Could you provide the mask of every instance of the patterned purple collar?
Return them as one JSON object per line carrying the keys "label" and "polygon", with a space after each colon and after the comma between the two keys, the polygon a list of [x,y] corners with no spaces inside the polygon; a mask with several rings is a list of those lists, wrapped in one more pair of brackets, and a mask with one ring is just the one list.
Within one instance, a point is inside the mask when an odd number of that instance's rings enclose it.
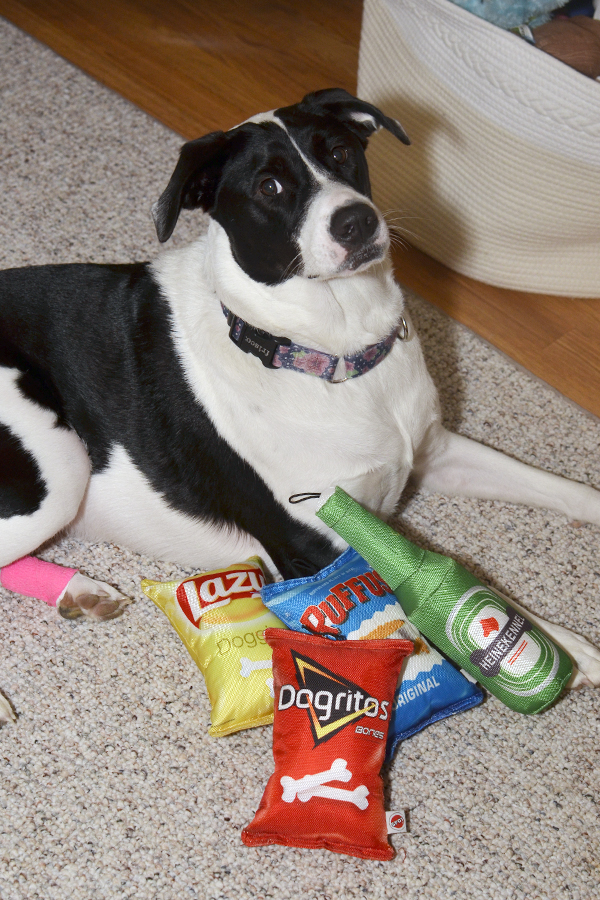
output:
{"label": "patterned purple collar", "polygon": [[290,369],[300,373],[310,374],[333,383],[339,383],[364,374],[372,369],[388,355],[396,339],[406,340],[408,336],[408,328],[405,318],[401,317],[399,325],[383,340],[368,347],[356,354],[343,357],[345,368],[345,377],[333,381],[340,357],[293,343],[290,339],[273,335],[248,324],[221,304],[225,316],[230,327],[229,337],[239,348],[258,357],[266,368],[283,368]]}

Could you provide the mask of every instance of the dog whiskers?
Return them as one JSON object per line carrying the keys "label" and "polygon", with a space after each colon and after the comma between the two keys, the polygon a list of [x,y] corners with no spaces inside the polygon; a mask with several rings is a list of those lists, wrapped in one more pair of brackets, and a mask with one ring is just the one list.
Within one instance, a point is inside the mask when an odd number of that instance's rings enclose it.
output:
{"label": "dog whiskers", "polygon": [[409,247],[409,242],[406,238],[402,230],[393,225],[388,226],[391,247],[401,247],[405,249]]}
{"label": "dog whiskers", "polygon": [[404,249],[408,249],[410,245],[408,241],[398,236],[394,235],[390,235],[390,247],[394,248],[396,247],[400,247]]}
{"label": "dog whiskers", "polygon": [[404,225],[398,224],[409,219],[415,219],[421,217],[403,215],[400,210],[388,210],[382,214],[385,221],[388,226],[392,243],[394,243],[394,237],[398,241],[403,244],[402,237],[416,237],[415,233],[411,231]]}
{"label": "dog whiskers", "polygon": [[293,275],[298,274],[299,265],[298,264],[300,260],[301,256],[301,251],[293,258],[285,269],[282,276],[282,281],[286,280]]}

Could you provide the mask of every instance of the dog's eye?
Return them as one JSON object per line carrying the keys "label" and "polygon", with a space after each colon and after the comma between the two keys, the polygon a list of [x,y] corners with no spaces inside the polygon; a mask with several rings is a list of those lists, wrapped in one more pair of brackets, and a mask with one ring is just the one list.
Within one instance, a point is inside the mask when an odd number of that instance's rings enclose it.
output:
{"label": "dog's eye", "polygon": [[334,148],[331,152],[333,159],[338,163],[343,163],[347,161],[348,155],[346,150],[343,146],[339,146]]}
{"label": "dog's eye", "polygon": [[274,196],[284,191],[281,185],[275,178],[270,178],[264,180],[260,185],[260,189],[262,193],[266,196]]}

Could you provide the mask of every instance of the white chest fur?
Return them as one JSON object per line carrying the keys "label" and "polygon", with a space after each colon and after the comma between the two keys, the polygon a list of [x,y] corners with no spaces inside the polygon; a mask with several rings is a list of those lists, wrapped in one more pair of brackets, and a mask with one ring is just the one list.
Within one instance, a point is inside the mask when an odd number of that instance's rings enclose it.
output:
{"label": "white chest fur", "polygon": [[190,247],[164,254],[154,266],[173,308],[176,344],[190,385],[220,433],[237,452],[255,468],[289,512],[315,527],[321,527],[310,501],[291,507],[288,502],[289,495],[305,491],[325,493],[338,483],[373,510],[386,514],[393,510],[412,467],[413,455],[430,425],[439,418],[436,393],[425,366],[418,339],[412,330],[408,341],[397,342],[388,357],[368,374],[335,385],[312,376],[291,371],[265,369],[257,358],[245,354],[230,341],[220,301],[246,321],[269,332],[291,337],[295,342],[338,355],[351,354],[385,337],[398,322],[403,310],[403,297],[387,265],[376,266],[366,274],[324,282],[296,278],[273,288],[253,282],[234,264],[225,235],[213,222],[208,236]]}

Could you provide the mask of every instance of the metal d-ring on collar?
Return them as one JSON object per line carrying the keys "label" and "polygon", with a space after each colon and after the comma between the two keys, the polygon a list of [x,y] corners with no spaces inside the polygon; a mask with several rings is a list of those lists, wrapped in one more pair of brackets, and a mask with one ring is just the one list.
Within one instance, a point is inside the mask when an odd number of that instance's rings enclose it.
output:
{"label": "metal d-ring on collar", "polygon": [[[393,345],[393,341],[397,339],[404,342],[408,337],[409,332],[408,325],[405,318],[401,315],[396,334],[389,335],[392,339],[388,349],[368,368],[361,372],[356,372],[352,375],[347,375],[346,377],[337,380],[331,379],[331,384],[340,384],[345,382],[356,376],[368,371],[380,362],[390,351]],[[359,357],[364,355],[369,351],[376,347],[384,346],[389,338],[376,345],[372,345],[360,354],[355,355]],[[351,361],[356,357],[344,357],[344,361]]]}
{"label": "metal d-ring on collar", "polygon": [[[221,304],[229,326],[229,338],[243,351],[257,356],[265,367],[273,369],[286,368],[301,373],[310,374],[335,384],[339,384],[370,371],[390,353],[396,339],[403,341],[407,339],[409,334],[408,324],[403,316],[394,330],[383,340],[367,347],[356,354],[340,357],[296,344],[286,337],[278,337],[248,324]],[[347,373],[345,378],[333,380],[339,362],[343,359]]]}

